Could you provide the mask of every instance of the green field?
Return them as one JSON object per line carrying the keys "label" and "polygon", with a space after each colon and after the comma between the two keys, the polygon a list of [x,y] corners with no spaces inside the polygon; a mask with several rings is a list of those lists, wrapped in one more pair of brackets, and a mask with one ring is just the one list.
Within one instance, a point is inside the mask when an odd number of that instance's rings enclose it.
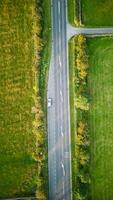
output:
{"label": "green field", "polygon": [[107,27],[109,26],[113,26],[113,1],[109,0],[81,0],[82,16],[82,24],[83,24],[87,26],[93,26],[98,27],[103,26]]}
{"label": "green field", "polygon": [[91,102],[90,109],[88,116],[89,122],[90,144],[91,152],[91,162],[90,166],[91,180],[91,190],[92,200],[113,200],[113,37],[103,37],[99,38],[87,39],[87,44],[89,56],[89,72],[88,76],[89,90],[91,98]]}
{"label": "green field", "polygon": [[32,112],[33,106],[35,106],[36,90],[36,83],[37,85],[36,77],[37,55],[38,41],[36,35],[38,28],[38,22],[36,18],[36,9],[35,0],[15,0],[1,0],[0,3],[0,198],[6,197],[23,196],[28,196],[35,193],[36,185],[36,181],[38,170],[37,162],[32,158],[36,150],[36,137],[33,131],[33,121],[35,120],[35,116]]}

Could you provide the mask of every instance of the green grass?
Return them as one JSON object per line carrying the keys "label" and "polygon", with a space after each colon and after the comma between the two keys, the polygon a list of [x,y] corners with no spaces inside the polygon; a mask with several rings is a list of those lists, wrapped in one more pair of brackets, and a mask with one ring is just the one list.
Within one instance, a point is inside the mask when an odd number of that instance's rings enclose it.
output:
{"label": "green grass", "polygon": [[71,25],[75,26],[79,26],[80,23],[79,20],[80,22],[79,17],[79,2],[78,1],[80,0],[67,0],[68,6],[68,20]]}
{"label": "green grass", "polygon": [[113,37],[103,37],[99,38],[87,39],[87,43],[89,55],[89,72],[88,77],[89,89],[91,97],[91,104],[89,114],[89,126],[91,154],[91,165],[90,169],[91,175],[91,188],[92,200],[105,200],[109,199],[109,200],[113,199]]}
{"label": "green grass", "polygon": [[[41,55],[40,65],[40,69],[39,84],[40,94],[42,98],[42,103],[45,116],[45,133],[47,133],[47,89],[48,78],[50,62],[51,54],[51,5],[51,0],[39,0],[39,6],[42,8],[41,13],[42,20],[41,21],[42,32],[41,33],[41,37],[43,41],[43,47],[40,55]],[[44,162],[44,164],[42,168],[42,172],[41,172],[43,176],[44,180],[43,189],[47,197],[48,197],[48,160],[47,154],[46,154],[46,158]],[[48,141],[47,134],[46,135],[46,140],[45,147],[47,153],[48,150]]]}
{"label": "green grass", "polygon": [[36,35],[34,30],[34,26],[36,26],[35,9],[35,0],[30,1],[28,0],[5,0],[1,0],[0,5],[0,198],[9,197],[29,195],[34,194],[36,185],[37,168],[37,164],[32,158],[32,153],[36,151],[36,139],[33,133],[33,121],[35,116],[31,112],[31,110],[34,105],[34,98],[33,100],[34,91],[33,87],[34,87],[36,83],[35,78],[35,70],[34,70],[37,65],[36,58],[37,51],[36,50],[36,40],[34,40]]}
{"label": "green grass", "polygon": [[75,194],[76,186],[75,188],[76,183],[77,167],[77,162],[75,157],[76,139],[76,110],[74,109],[75,107],[74,98],[75,100],[75,79],[74,81],[75,75],[75,68],[74,64],[75,56],[75,42],[73,37],[69,42],[69,80],[70,96],[70,112],[71,128],[71,145],[72,161],[72,187],[73,195],[73,199],[75,199]]}
{"label": "green grass", "polygon": [[82,24],[83,24],[87,26],[104,27],[113,26],[113,1],[109,0],[81,0],[82,14]]}
{"label": "green grass", "polygon": [[67,3],[68,1],[68,19],[70,24],[74,25],[75,15],[75,5],[76,1],[72,0],[68,0]]}

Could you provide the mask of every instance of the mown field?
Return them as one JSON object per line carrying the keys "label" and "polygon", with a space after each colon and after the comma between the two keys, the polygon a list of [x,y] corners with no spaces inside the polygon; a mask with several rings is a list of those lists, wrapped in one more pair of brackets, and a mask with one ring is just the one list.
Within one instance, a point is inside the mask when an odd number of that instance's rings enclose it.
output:
{"label": "mown field", "polygon": [[[31,195],[35,193],[36,187],[37,176],[39,172],[39,168],[36,160],[40,158],[40,163],[42,158],[42,154],[37,154],[38,140],[42,146],[44,140],[42,124],[42,120],[43,116],[41,108],[37,78],[38,78],[37,68],[39,61],[38,52],[41,46],[40,40],[37,33],[40,33],[39,19],[36,15],[36,7],[35,0],[15,0],[1,0],[0,3],[0,198],[6,197],[23,196],[27,196]],[[36,130],[40,132],[39,138],[37,137]]]}
{"label": "mown field", "polygon": [[113,13],[112,15],[113,7],[113,1],[109,0],[81,0],[82,17],[82,24],[86,25],[87,26],[93,26],[98,27],[103,26],[107,27],[109,26],[113,26]]}
{"label": "mown field", "polygon": [[88,82],[91,99],[89,114],[88,115],[90,140],[91,158],[90,170],[91,178],[91,192],[92,200],[113,200],[113,37],[103,37],[99,38],[87,39],[87,45],[89,57],[89,67]]}

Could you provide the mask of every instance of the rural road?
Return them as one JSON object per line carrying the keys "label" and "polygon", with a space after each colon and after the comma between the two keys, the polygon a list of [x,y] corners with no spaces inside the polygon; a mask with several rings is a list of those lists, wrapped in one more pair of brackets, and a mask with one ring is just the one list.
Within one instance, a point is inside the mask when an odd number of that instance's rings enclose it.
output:
{"label": "rural road", "polygon": [[66,25],[67,25],[66,2],[65,0],[52,0],[52,32],[53,30],[52,37],[52,53],[50,69],[49,75],[48,90],[48,98],[52,98],[52,106],[48,108],[48,147],[49,155],[48,153],[49,173],[49,200],[71,200],[71,160],[70,137],[70,119],[69,106],[68,73],[68,68],[67,35],[67,29]]}
{"label": "rural road", "polygon": [[70,120],[69,94],[68,57],[68,41],[73,35],[81,33],[88,34],[96,35],[101,34],[113,34],[113,28],[75,28],[69,25],[67,18],[67,0],[51,0],[51,5],[52,15],[51,13],[52,21],[52,48],[50,68],[49,72],[48,89],[47,98],[52,100],[52,105],[48,109],[48,159],[49,181],[49,200],[72,200],[72,193],[71,172],[71,151]]}

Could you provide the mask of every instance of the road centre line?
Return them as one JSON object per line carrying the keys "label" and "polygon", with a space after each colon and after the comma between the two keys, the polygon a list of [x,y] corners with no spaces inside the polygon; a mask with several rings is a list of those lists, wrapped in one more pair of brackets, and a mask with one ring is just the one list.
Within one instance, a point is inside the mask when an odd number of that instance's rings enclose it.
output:
{"label": "road centre line", "polygon": [[60,17],[60,1],[58,1],[58,6],[59,18],[59,34],[60,32],[60,24],[61,26]]}

